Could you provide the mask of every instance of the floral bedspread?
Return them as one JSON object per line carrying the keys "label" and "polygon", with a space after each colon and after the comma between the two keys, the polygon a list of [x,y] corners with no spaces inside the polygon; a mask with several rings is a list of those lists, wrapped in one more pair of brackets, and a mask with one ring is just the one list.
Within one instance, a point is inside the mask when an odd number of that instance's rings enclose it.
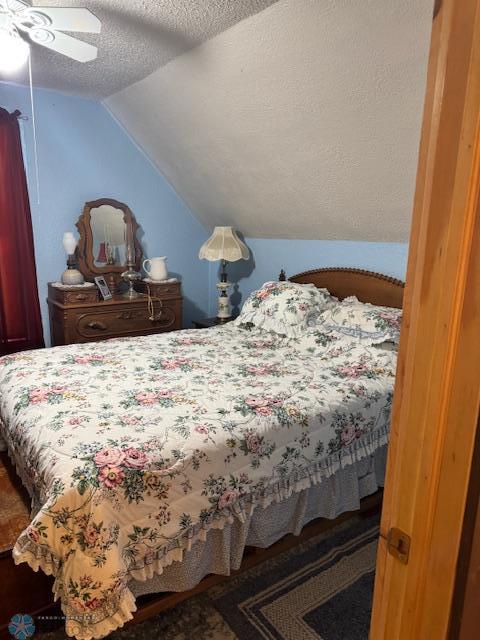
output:
{"label": "floral bedspread", "polygon": [[127,584],[131,578],[145,580],[175,560],[181,560],[185,549],[205,537],[209,528],[222,528],[225,522],[298,491],[371,453],[387,442],[396,353],[364,347],[317,332],[306,339],[286,339],[262,330],[227,326],[25,352],[0,358],[0,403],[1,429],[19,473],[41,508],[14,548],[14,559],[56,576],[54,589],[67,618],[67,634],[82,638],[101,637],[130,619],[136,605]]}

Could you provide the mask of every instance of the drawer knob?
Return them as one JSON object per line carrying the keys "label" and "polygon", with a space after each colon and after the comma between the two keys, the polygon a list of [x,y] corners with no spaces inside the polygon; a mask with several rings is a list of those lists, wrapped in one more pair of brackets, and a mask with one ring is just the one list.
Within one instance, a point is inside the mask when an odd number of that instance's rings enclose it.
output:
{"label": "drawer knob", "polygon": [[83,301],[87,300],[87,296],[84,294],[77,294],[75,297],[75,299],[79,301]]}
{"label": "drawer knob", "polygon": [[107,329],[107,325],[99,321],[91,321],[86,325],[90,328],[96,330],[104,331]]}

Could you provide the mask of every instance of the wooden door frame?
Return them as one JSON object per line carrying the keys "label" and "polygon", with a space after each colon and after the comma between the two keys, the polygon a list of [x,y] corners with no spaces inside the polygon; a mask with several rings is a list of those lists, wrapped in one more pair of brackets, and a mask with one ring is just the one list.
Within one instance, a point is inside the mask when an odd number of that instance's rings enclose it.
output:
{"label": "wooden door frame", "polygon": [[[382,519],[370,640],[443,640],[448,637],[455,581],[476,432],[480,395],[480,102],[480,0],[444,0],[440,7],[437,2],[433,24],[405,294],[404,317],[400,346]],[[411,537],[409,564],[403,564],[388,553],[387,537],[391,527],[397,527]]]}

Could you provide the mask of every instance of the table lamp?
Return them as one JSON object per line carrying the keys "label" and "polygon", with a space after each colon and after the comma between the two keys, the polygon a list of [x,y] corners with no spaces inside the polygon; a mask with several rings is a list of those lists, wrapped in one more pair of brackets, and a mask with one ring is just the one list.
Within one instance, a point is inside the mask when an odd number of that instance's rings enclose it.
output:
{"label": "table lamp", "polygon": [[220,321],[224,322],[228,321],[231,317],[229,301],[227,293],[228,289],[232,284],[227,281],[226,262],[234,262],[241,259],[248,260],[249,256],[249,250],[246,246],[239,238],[233,228],[229,226],[216,226],[212,234],[199,250],[199,259],[205,259],[209,261],[221,261],[220,281],[216,286],[219,291],[217,316]]}
{"label": "table lamp", "polygon": [[63,247],[68,257],[67,260],[67,270],[64,271],[61,277],[62,284],[67,285],[78,285],[84,283],[84,278],[81,272],[76,268],[75,249],[76,251],[77,241],[72,232],[65,232],[63,235]]}

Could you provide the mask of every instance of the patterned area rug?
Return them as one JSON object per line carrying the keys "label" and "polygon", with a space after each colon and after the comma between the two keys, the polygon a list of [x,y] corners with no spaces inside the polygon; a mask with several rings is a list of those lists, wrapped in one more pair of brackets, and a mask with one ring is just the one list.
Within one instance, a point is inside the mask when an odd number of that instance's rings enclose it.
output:
{"label": "patterned area rug", "polygon": [[[150,640],[155,637],[164,640],[279,640],[367,640],[370,621],[379,516],[363,519],[353,519],[290,550],[207,592],[147,621],[112,634],[112,640]],[[45,633],[35,634],[45,640],[59,640],[66,637],[61,627]],[[37,630],[42,631],[42,621],[36,620]]]}
{"label": "patterned area rug", "polygon": [[346,524],[326,537],[309,541],[300,549],[296,549],[250,575],[239,579],[237,585],[227,584],[210,591],[210,597],[215,607],[233,630],[238,638],[280,640],[368,640],[378,528],[378,518]]}

